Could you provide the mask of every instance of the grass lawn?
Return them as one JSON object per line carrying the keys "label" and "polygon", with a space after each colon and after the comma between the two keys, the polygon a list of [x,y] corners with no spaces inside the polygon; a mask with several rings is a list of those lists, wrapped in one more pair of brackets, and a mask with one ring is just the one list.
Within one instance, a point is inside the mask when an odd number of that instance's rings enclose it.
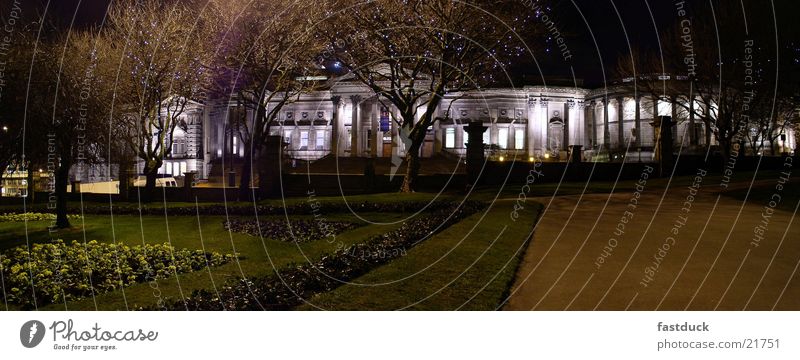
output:
{"label": "grass lawn", "polygon": [[[237,262],[214,268],[210,271],[204,270],[183,274],[151,284],[144,283],[131,286],[119,291],[98,295],[94,301],[91,297],[65,305],[70,310],[122,310],[157,304],[158,300],[167,298],[178,299],[196,289],[212,289],[233,277],[265,275],[273,271],[273,266],[279,268],[294,262],[305,262],[307,258],[313,261],[342,245],[346,246],[395,228],[400,225],[372,225],[360,227],[336,236],[336,243],[323,240],[303,244],[298,248],[296,244],[266,239],[263,243],[259,238],[237,233],[230,233],[222,227],[223,216],[201,216],[199,226],[197,217],[185,216],[160,217],[156,216],[116,216],[112,227],[110,216],[88,215],[83,228],[80,220],[73,221],[74,228],[50,234],[46,231],[49,221],[28,222],[28,237],[31,243],[44,242],[59,238],[69,241],[74,240],[83,241],[85,228],[86,240],[96,240],[100,242],[111,242],[116,236],[116,241],[130,245],[142,244],[143,238],[146,243],[161,243],[170,242],[175,248],[202,249],[224,253],[239,253],[242,258]],[[24,223],[18,222],[0,223],[0,250],[26,244]],[[325,218],[330,221],[343,220],[358,222],[352,215],[332,214]],[[380,218],[384,221],[401,220],[405,215],[381,213]],[[50,310],[64,310],[65,304],[54,304],[42,308]],[[377,217],[377,214],[363,214],[369,217]],[[284,221],[283,217],[270,217]]]}
{"label": "grass lawn", "polygon": [[[625,191],[634,187],[638,179],[633,180],[622,180],[618,182],[598,181],[568,182],[550,182],[538,183],[532,187],[528,197],[548,197],[552,196],[577,195],[583,193],[609,193],[615,190],[618,192]],[[770,181],[777,180],[780,172],[775,170],[761,170],[756,173],[752,171],[735,171],[731,178],[731,183],[749,181],[756,175],[756,181],[766,180]],[[664,188],[669,184],[671,188],[687,186],[693,182],[694,175],[684,175],[670,178],[666,177],[661,178],[651,177],[646,185],[651,188]],[[472,199],[488,201],[498,194],[498,187],[482,187],[473,192]],[[511,184],[500,190],[500,198],[515,198],[519,190],[519,185]],[[722,179],[721,174],[709,172],[703,183],[718,185]],[[735,191],[731,190],[732,196]]]}
{"label": "grass lawn", "polygon": [[[408,251],[406,255],[372,271],[333,291],[315,296],[309,302],[323,309],[344,310],[390,310],[401,309],[424,310],[494,310],[500,306],[512,282],[517,266],[525,249],[528,237],[541,208],[539,204],[530,203],[514,223],[510,219],[514,201],[502,200],[494,203],[489,211],[476,214],[456,224]],[[309,310],[314,306],[304,305],[298,309]]]}

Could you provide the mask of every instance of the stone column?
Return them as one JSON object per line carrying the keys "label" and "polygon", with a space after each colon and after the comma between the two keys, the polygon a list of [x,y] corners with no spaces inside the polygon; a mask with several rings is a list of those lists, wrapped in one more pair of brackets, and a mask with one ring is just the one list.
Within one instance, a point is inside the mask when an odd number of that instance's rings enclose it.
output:
{"label": "stone column", "polygon": [[618,124],[618,148],[622,149],[626,147],[625,141],[624,118],[624,98],[620,97],[616,99],[618,112],[617,116]]}
{"label": "stone column", "polygon": [[586,147],[586,137],[585,133],[586,129],[585,105],[584,101],[580,100],[576,100],[575,108],[573,110],[575,115],[575,119],[573,122],[573,128],[575,132],[575,135],[573,140],[574,144],[579,145]]}
{"label": "stone column", "polygon": [[534,139],[535,135],[535,129],[534,127],[536,119],[535,116],[536,100],[530,96],[528,99],[527,113],[526,134],[526,141],[528,156],[534,156],[534,148],[536,144]]}
{"label": "stone column", "polygon": [[564,106],[563,115],[563,119],[564,123],[563,130],[562,150],[567,150],[570,143],[570,121],[571,123],[570,114],[570,110],[574,105],[575,103],[565,102]]}
{"label": "stone column", "polygon": [[331,99],[333,106],[332,116],[331,121],[331,152],[334,156],[338,157],[340,154],[339,150],[340,136],[340,128],[341,122],[340,115],[341,113],[340,109],[341,101],[341,96],[332,96]]}
{"label": "stone column", "polygon": [[697,136],[695,129],[696,128],[695,123],[694,105],[695,105],[693,90],[690,88],[688,109],[689,107],[689,127],[690,141],[690,145],[694,146],[698,145]]}
{"label": "stone column", "polygon": [[540,101],[542,116],[542,120],[541,118],[540,123],[543,128],[540,134],[541,138],[540,143],[542,147],[542,151],[544,152],[548,151],[550,147],[549,140],[549,122],[550,118],[549,105],[549,99],[543,99]]}
{"label": "stone column", "polygon": [[361,96],[357,95],[351,95],[350,97],[352,105],[351,135],[351,148],[350,146],[351,157],[356,157],[361,154],[359,152],[360,146],[359,136],[360,118],[360,110]]}
{"label": "stone column", "polygon": [[379,115],[380,117],[379,108],[379,102],[377,98],[373,101],[372,108],[372,124],[371,122],[372,132],[371,149],[370,149],[372,157],[378,157],[378,150],[379,146],[378,143],[381,138],[379,132]]}
{"label": "stone column", "polygon": [[591,142],[591,148],[597,148],[598,144],[596,117],[596,101],[592,100],[589,105],[589,114],[590,131],[589,135]]}
{"label": "stone column", "polygon": [[[677,115],[677,106],[676,104],[677,100],[677,96],[672,96],[670,100],[671,110],[671,121],[669,130],[671,134],[674,126],[676,130],[680,130],[676,127],[678,126]],[[683,142],[682,134],[680,131],[676,131],[677,137],[672,137],[673,141],[673,144],[679,140],[678,137],[680,138],[680,142]]]}
{"label": "stone column", "polygon": [[603,102],[603,115],[604,119],[603,128],[603,147],[605,148],[606,152],[610,146],[610,135],[609,122],[608,105],[609,101],[606,97]]}
{"label": "stone column", "polygon": [[637,148],[641,147],[641,111],[640,107],[641,97],[637,95],[635,98],[635,135],[634,133],[635,139],[635,145]]}
{"label": "stone column", "polygon": [[542,99],[540,104],[542,107],[542,118],[541,122],[542,128],[542,139],[541,143],[543,152],[550,150],[550,101],[547,99]]}

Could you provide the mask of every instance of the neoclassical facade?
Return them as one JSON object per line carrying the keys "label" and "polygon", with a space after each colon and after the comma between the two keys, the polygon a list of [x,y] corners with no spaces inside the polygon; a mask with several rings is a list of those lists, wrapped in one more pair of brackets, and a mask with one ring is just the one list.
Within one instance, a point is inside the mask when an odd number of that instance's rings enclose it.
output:
{"label": "neoclassical facade", "polygon": [[[587,161],[620,161],[625,156],[630,161],[652,161],[654,140],[653,120],[659,116],[669,116],[676,120],[673,129],[675,149],[685,153],[706,150],[706,144],[714,145],[714,138],[705,130],[705,125],[673,101],[643,94],[635,94],[624,85],[598,89],[550,86],[527,86],[519,88],[501,88],[447,94],[437,110],[437,120],[428,132],[421,153],[422,158],[440,155],[460,156],[465,153],[467,137],[463,126],[472,121],[480,121],[489,129],[483,134],[489,158],[523,161],[536,157],[565,162],[570,146],[581,145],[582,158]],[[394,119],[398,111],[378,100],[370,89],[357,82],[333,79],[326,89],[304,94],[283,108],[271,130],[272,134],[282,136],[287,144],[285,157],[303,160],[315,160],[333,154],[340,157],[383,157],[402,156],[406,153]],[[178,176],[188,171],[196,171],[201,179],[208,178],[223,160],[229,163],[243,157],[245,149],[237,131],[231,131],[229,118],[242,115],[242,109],[233,101],[216,101],[204,104],[192,101],[184,115],[184,125],[175,131],[172,153],[165,161],[161,173]],[[779,150],[789,152],[796,147],[794,134],[787,134],[776,144]],[[699,112],[708,111],[706,104],[695,102]]]}

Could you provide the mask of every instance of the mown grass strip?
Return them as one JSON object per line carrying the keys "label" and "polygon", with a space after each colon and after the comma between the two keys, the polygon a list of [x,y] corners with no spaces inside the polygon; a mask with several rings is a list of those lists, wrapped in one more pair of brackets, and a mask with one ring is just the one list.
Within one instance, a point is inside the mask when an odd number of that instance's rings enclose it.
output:
{"label": "mown grass strip", "polygon": [[531,229],[539,214],[542,205],[529,203],[515,222],[509,217],[515,203],[511,201],[497,201],[484,217],[483,212],[470,216],[409,251],[406,255],[374,270],[330,292],[318,295],[308,300],[312,305],[305,304],[297,309],[306,310],[318,308],[336,310],[393,310],[400,309],[423,310],[494,310],[500,305],[512,283],[517,266],[526,248]]}

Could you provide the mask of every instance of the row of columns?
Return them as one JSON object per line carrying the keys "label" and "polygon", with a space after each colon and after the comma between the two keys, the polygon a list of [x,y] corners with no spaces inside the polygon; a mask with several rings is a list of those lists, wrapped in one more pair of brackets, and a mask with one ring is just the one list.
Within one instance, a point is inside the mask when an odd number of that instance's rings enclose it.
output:
{"label": "row of columns", "polygon": [[551,135],[550,113],[551,107],[551,102],[547,99],[539,99],[529,98],[528,103],[528,117],[526,127],[527,140],[526,141],[526,147],[530,156],[534,156],[537,152],[567,150],[569,145],[583,145],[583,141],[584,136],[581,128],[573,125],[585,122],[586,117],[584,112],[576,110],[581,106],[582,101],[576,101],[572,100],[565,102],[556,109],[560,111],[559,116],[563,122],[562,133],[559,146],[554,146],[550,143]]}
{"label": "row of columns", "polygon": [[[350,157],[356,157],[364,155],[365,151],[362,139],[361,132],[364,128],[365,121],[369,121],[370,127],[372,131],[370,139],[370,143],[369,154],[374,157],[381,153],[379,150],[382,145],[382,133],[379,126],[380,118],[380,110],[379,101],[375,99],[368,101],[364,101],[360,95],[350,95],[349,100],[352,109],[350,123]],[[346,144],[346,128],[343,118],[344,109],[346,104],[343,102],[341,96],[334,96],[331,98],[333,105],[331,143],[331,152],[339,156],[344,156],[347,149]],[[369,119],[364,119],[364,107],[370,106],[370,115]],[[392,130],[394,130],[394,122],[392,122]]]}
{"label": "row of columns", "polygon": [[[609,112],[609,97],[604,100],[591,100],[587,105],[580,101],[563,103],[563,138],[559,149],[551,149],[550,138],[550,108],[548,99],[533,99],[528,101],[528,120],[525,126],[526,134],[526,147],[530,155],[534,155],[535,151],[564,150],[570,145],[601,145],[606,149],[610,148],[611,134]],[[380,103],[375,99],[364,101],[360,95],[351,95],[348,100],[352,108],[350,127],[350,148],[349,156],[356,157],[365,155],[366,150],[362,142],[363,136],[359,133],[365,129],[363,121],[368,121],[372,130],[369,152],[370,156],[378,156],[383,145],[382,136],[379,126],[380,118]],[[332,125],[331,151],[339,156],[346,156],[344,143],[346,126],[342,120],[345,103],[340,96],[333,96],[332,101],[334,106]],[[630,147],[642,147],[642,121],[641,104],[642,96],[636,96],[635,101],[633,142]],[[624,97],[617,97],[617,129],[616,134],[619,148],[625,148]],[[695,121],[694,111],[689,111],[689,135],[692,146],[699,144],[695,132]],[[602,144],[599,135],[596,108],[599,102],[602,106]],[[652,113],[658,117],[659,97],[652,97]],[[670,100],[672,117],[677,119],[677,106],[674,99]],[[370,119],[364,119],[364,106],[371,106]],[[584,135],[580,133],[581,128],[573,126],[573,123],[585,123]],[[393,137],[396,133],[395,122],[391,120],[391,132]],[[441,142],[439,131],[435,141]],[[692,100],[689,106],[692,110],[695,104]],[[435,144],[434,147],[440,148],[442,144]],[[591,144],[585,144],[585,140],[589,140]],[[582,106],[585,111],[579,111]],[[509,134],[509,139],[514,135]]]}
{"label": "row of columns", "polygon": [[[610,102],[607,97],[605,101],[591,100],[586,109],[586,117],[589,121],[587,123],[589,138],[593,146],[601,145],[606,149],[610,148],[610,142],[611,136],[610,132],[609,105]],[[618,146],[623,149],[626,145],[625,141],[624,114],[624,96],[615,98],[617,105],[617,117],[616,122],[618,126],[617,133]],[[635,103],[634,118],[634,132],[635,142],[630,145],[633,147],[641,147],[642,143],[641,104],[642,97],[638,96],[634,98]],[[695,120],[694,111],[695,101],[689,102],[689,137],[691,145],[698,145],[698,140],[695,131]],[[603,107],[603,125],[602,129],[603,133],[602,144],[601,144],[598,132],[596,109],[599,102]],[[668,101],[671,106],[670,114],[673,119],[677,119],[678,115],[678,111],[675,96]],[[652,113],[654,117],[659,116],[659,97],[652,97]]]}
{"label": "row of columns", "polygon": [[[530,155],[534,155],[535,151],[560,150],[566,150],[567,146],[582,143],[583,136],[580,132],[580,128],[571,126],[573,114],[577,123],[585,121],[584,113],[575,109],[582,103],[568,102],[564,103],[561,117],[563,121],[563,136],[558,149],[552,148],[548,141],[550,137],[550,110],[548,101],[529,101],[528,120],[525,125],[526,148]],[[352,95],[349,100],[352,107],[350,140],[351,146],[349,156],[355,157],[364,155],[361,132],[363,128],[363,102],[360,95]],[[331,151],[339,156],[346,156],[345,147],[343,143],[346,127],[341,119],[345,104],[340,96],[332,96],[333,108]],[[380,109],[378,100],[373,100],[368,103],[372,106],[371,113],[371,126],[373,130],[369,152],[374,156],[380,153],[378,149],[382,144],[382,136],[379,126]],[[434,127],[435,136],[434,143],[434,150],[439,150],[442,146],[441,132],[437,123]],[[391,121],[391,135],[396,135],[396,123]],[[514,141],[516,135],[509,132],[509,141]],[[497,134],[496,130],[490,134]],[[492,141],[496,141],[493,136]]]}

